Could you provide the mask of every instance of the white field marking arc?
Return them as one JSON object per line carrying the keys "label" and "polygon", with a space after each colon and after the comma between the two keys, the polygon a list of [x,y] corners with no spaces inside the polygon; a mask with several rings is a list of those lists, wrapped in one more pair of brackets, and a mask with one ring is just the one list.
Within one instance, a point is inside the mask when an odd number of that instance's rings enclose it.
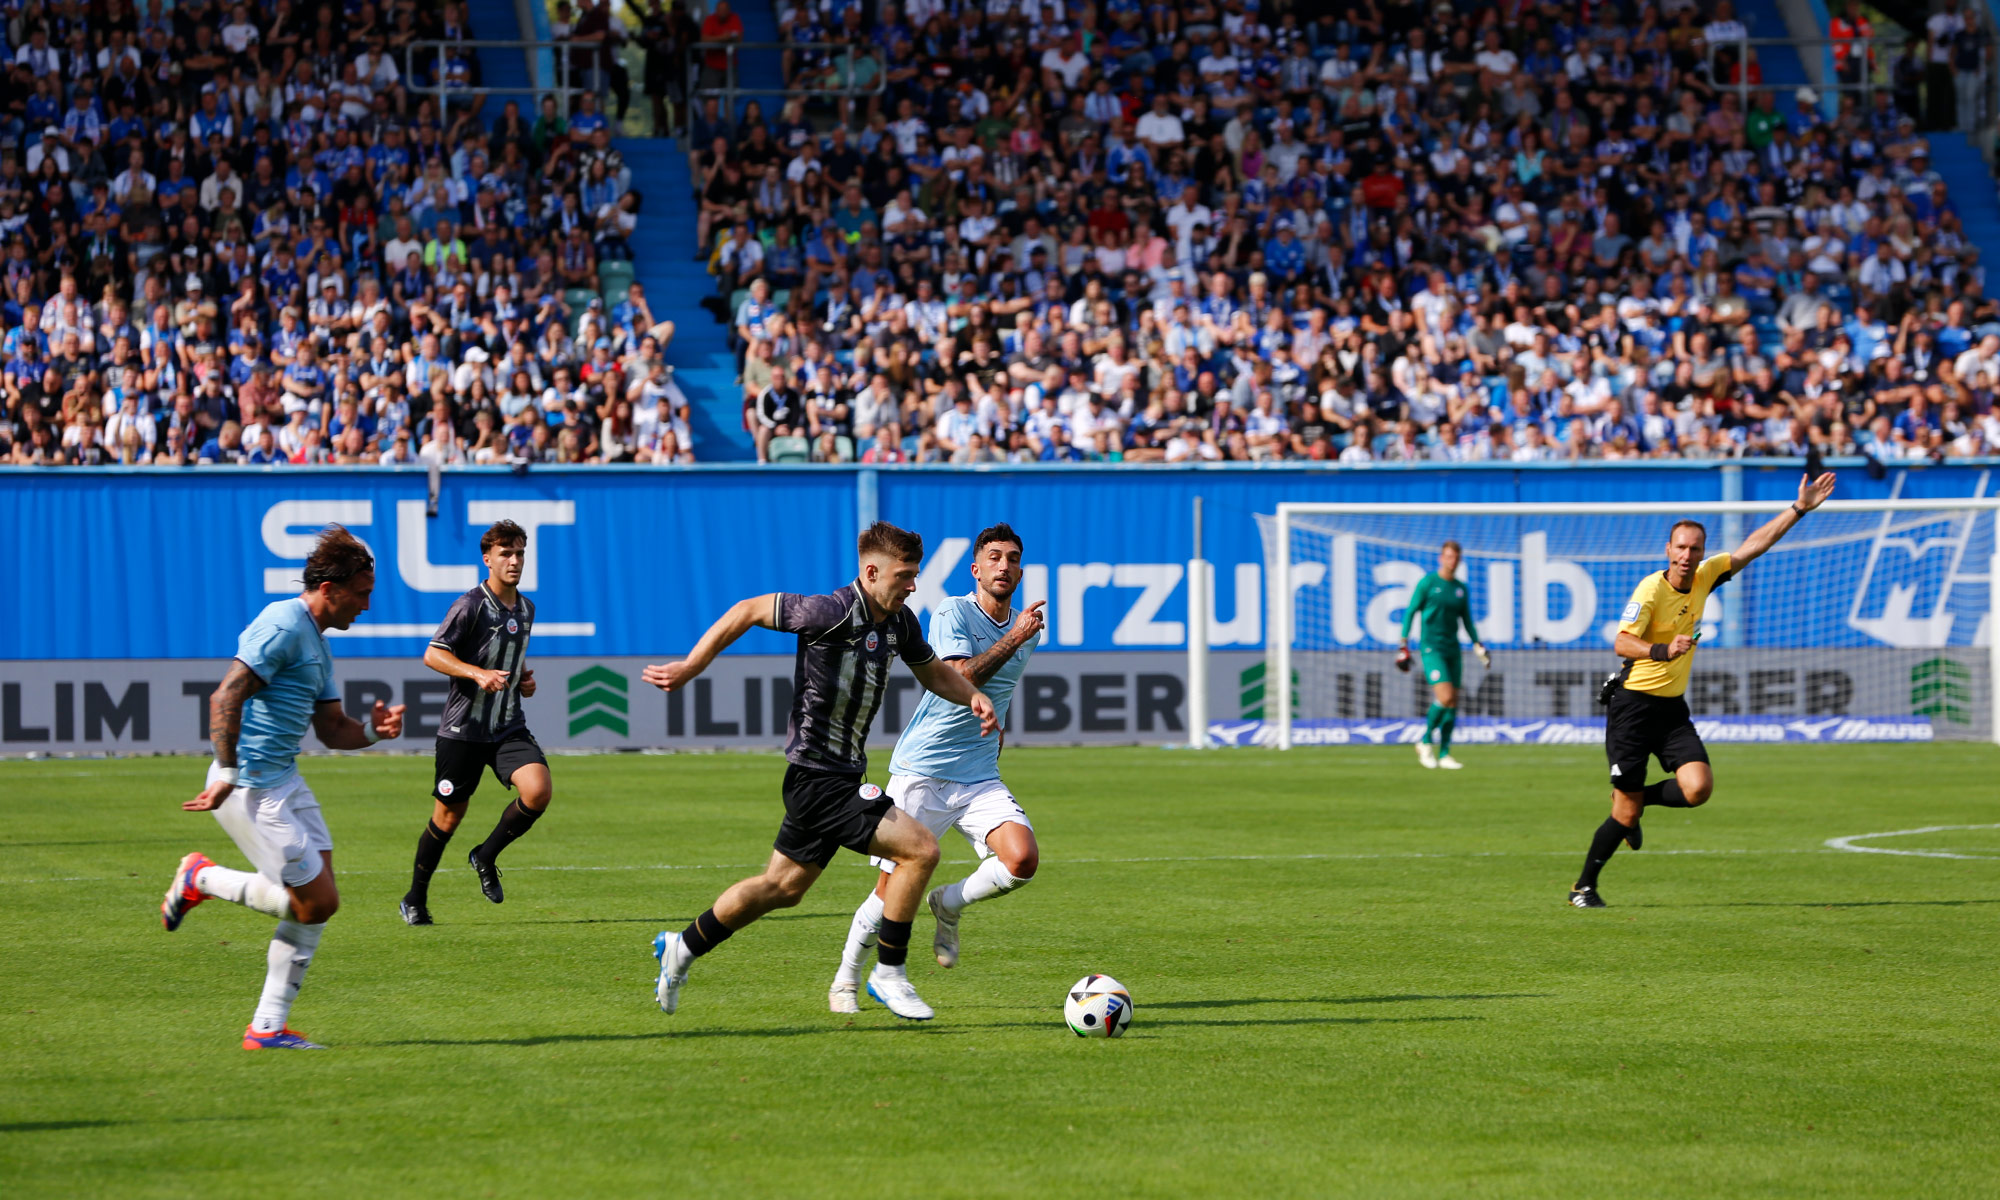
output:
{"label": "white field marking arc", "polygon": [[1859,841],[1895,837],[1912,836],[1939,832],[2000,829],[2000,823],[1938,825],[1902,830],[1859,834],[1829,839],[1823,844],[1831,850],[1899,856],[1971,860],[2000,860],[2000,854],[1970,854],[1939,850],[1915,850],[1859,845]]}
{"label": "white field marking arc", "polygon": [[[1174,856],[1113,858],[1048,859],[1051,865],[1130,865],[1207,862],[1293,862],[1542,857],[1573,857],[1572,850],[1441,853],[1401,852],[1338,854]],[[730,870],[755,871],[766,863],[717,864],[638,864],[604,865],[557,864],[510,867],[513,872],[611,872]],[[1675,849],[1647,852],[1659,856],[1748,856],[1828,853],[1824,847],[1798,848],[1706,849]],[[0,879],[0,886],[77,882],[116,882],[126,877],[74,877]],[[339,876],[407,875],[407,869],[340,870]],[[941,866],[972,866],[977,860],[942,859]],[[869,864],[855,860],[845,864],[857,868],[875,869]],[[438,874],[449,874],[457,868],[443,865]]]}

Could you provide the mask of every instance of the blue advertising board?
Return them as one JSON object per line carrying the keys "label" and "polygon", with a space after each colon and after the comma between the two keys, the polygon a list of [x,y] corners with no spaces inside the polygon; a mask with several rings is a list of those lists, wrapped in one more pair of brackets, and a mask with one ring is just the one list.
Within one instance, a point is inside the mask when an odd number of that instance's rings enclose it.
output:
{"label": "blue advertising board", "polygon": [[[538,604],[537,648],[552,655],[668,655],[684,652],[732,601],[768,590],[827,591],[851,579],[857,525],[878,516],[922,532],[929,550],[917,598],[919,609],[969,588],[970,541],[982,526],[1007,520],[1026,541],[1026,596],[1050,602],[1046,651],[1164,650],[1186,646],[1186,563],[1193,551],[1193,499],[1204,500],[1204,557],[1216,566],[1211,644],[1248,651],[1264,645],[1264,532],[1257,519],[1285,501],[1606,502],[1789,498],[1797,490],[1798,463],[1754,463],[1724,470],[1711,465],[1574,468],[1465,467],[1355,470],[1081,467],[956,470],[791,468],[453,470],[443,473],[433,507],[425,472],[381,469],[0,470],[0,523],[9,541],[8,573],[0,579],[0,660],[226,657],[241,627],[269,600],[294,594],[313,532],[328,521],[347,524],[377,552],[375,599],[342,654],[417,655],[453,597],[480,578],[478,538],[487,523],[505,516],[531,528],[528,589]],[[1914,469],[1874,481],[1858,470],[1842,472],[1842,496],[1970,497],[2000,491],[2000,470],[1977,466]],[[1967,644],[1984,592],[1947,589],[1951,644]],[[1620,603],[1634,565],[1587,566],[1604,605]],[[1936,587],[1890,580],[1879,603],[1932,604]],[[736,647],[742,653],[787,653],[791,639],[756,630]]]}

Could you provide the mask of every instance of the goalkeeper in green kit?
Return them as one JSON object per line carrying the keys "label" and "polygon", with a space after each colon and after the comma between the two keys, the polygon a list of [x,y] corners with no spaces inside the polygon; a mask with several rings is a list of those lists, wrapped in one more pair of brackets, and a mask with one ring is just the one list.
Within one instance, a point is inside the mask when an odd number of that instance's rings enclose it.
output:
{"label": "goalkeeper in green kit", "polygon": [[1406,607],[1396,662],[1399,670],[1410,670],[1409,632],[1412,620],[1421,620],[1420,654],[1423,677],[1432,687],[1433,702],[1428,708],[1426,729],[1416,748],[1422,767],[1456,770],[1464,766],[1450,755],[1462,674],[1462,659],[1457,634],[1461,621],[1483,666],[1490,667],[1492,659],[1480,641],[1472,616],[1467,586],[1455,578],[1462,557],[1460,543],[1446,540],[1440,549],[1438,568],[1419,580]]}

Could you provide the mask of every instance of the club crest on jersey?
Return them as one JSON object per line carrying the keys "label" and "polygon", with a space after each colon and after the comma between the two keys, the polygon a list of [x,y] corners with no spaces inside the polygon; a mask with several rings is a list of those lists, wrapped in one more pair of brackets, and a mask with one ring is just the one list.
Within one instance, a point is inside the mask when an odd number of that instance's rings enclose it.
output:
{"label": "club crest on jersey", "polygon": [[872,801],[882,796],[883,792],[880,787],[871,783],[864,783],[859,790],[860,797],[865,800]]}
{"label": "club crest on jersey", "polygon": [[511,617],[507,620],[506,627],[507,631],[510,635],[517,634],[519,630],[518,622],[515,618]]}
{"label": "club crest on jersey", "polygon": [[879,642],[878,633],[872,630],[867,635],[865,641],[865,649],[870,652],[874,651],[878,648]]}

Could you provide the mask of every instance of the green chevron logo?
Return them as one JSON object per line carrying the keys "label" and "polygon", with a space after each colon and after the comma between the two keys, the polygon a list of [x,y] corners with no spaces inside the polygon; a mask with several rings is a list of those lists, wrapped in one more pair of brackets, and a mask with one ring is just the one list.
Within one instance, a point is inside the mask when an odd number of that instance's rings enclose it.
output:
{"label": "green chevron logo", "polygon": [[568,686],[569,735],[574,736],[593,727],[600,727],[621,736],[629,736],[629,704],[627,696],[629,685],[625,677],[599,664],[569,677]]}
{"label": "green chevron logo", "polygon": [[[1245,720],[1268,719],[1266,699],[1266,685],[1267,663],[1257,661],[1239,673],[1239,701],[1241,718]],[[1298,683],[1299,677],[1296,668],[1292,673],[1291,706],[1295,717],[1299,708]]]}
{"label": "green chevron logo", "polygon": [[1911,668],[1911,710],[1916,713],[1961,724],[1970,722],[1966,707],[1972,704],[1971,672],[1966,666],[1952,659],[1940,657],[1924,661]]}

